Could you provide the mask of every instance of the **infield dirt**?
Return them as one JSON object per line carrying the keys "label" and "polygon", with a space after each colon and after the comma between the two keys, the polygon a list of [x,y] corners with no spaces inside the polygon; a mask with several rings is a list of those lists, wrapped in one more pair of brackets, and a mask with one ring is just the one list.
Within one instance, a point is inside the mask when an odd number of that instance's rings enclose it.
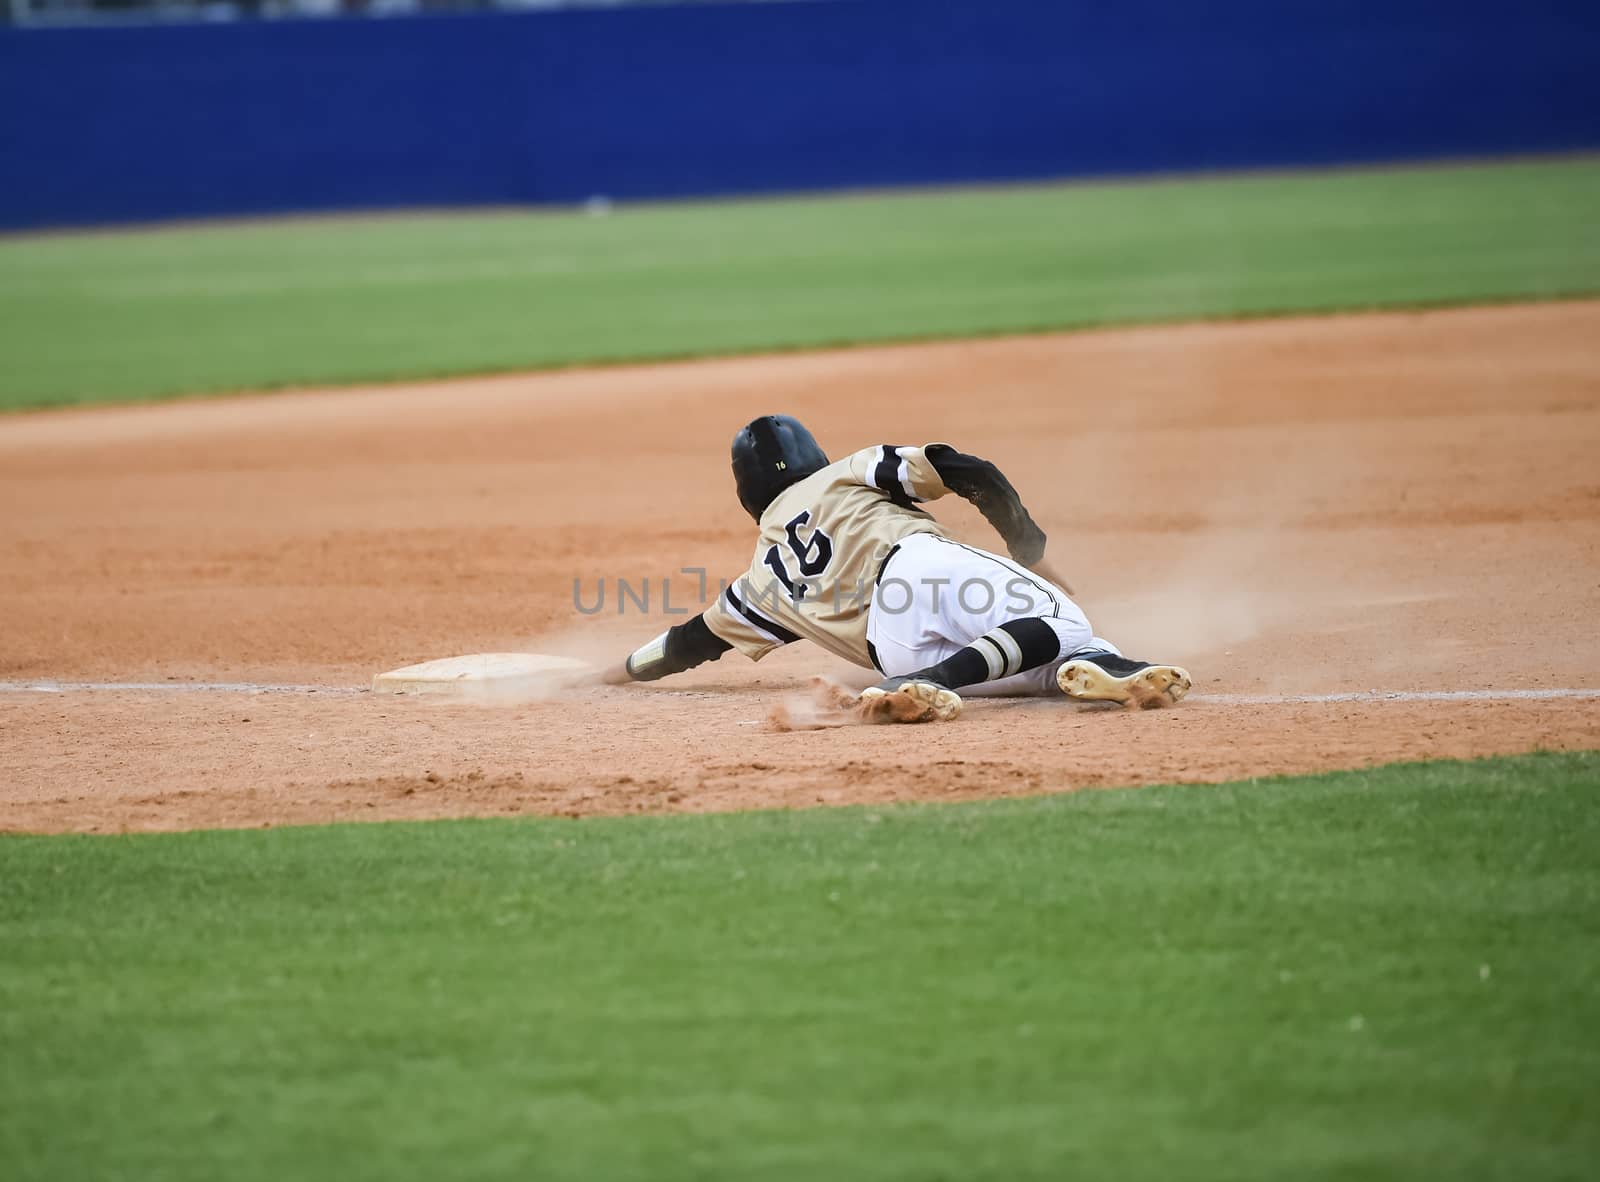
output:
{"label": "infield dirt", "polygon": [[[961,798],[1167,781],[1212,781],[1424,758],[1600,746],[1600,700],[1236,703],[1231,695],[1600,688],[1600,301],[1499,308],[1123,330],[297,393],[0,418],[2,681],[298,683],[328,687],[329,693],[101,691],[0,692],[0,828],[37,831],[164,829],[520,813],[622,813]],[[753,666],[736,655],[659,686],[586,690],[539,702],[447,704],[357,692],[377,671],[452,653],[525,648],[614,660],[676,618],[660,615],[662,580],[671,579],[673,607],[697,610],[697,567],[731,579],[747,565],[753,530],[733,497],[726,444],[745,419],[777,410],[802,416],[834,455],[870,444],[948,441],[997,462],[1023,494],[1096,628],[1131,654],[1189,665],[1197,689],[1179,709],[1133,714],[1042,701],[976,702],[948,726],[774,732],[767,713],[817,672],[864,684],[870,677],[800,645]],[[996,545],[980,517],[952,499],[934,507],[967,540]],[[652,618],[617,597],[617,579],[651,589]]]}

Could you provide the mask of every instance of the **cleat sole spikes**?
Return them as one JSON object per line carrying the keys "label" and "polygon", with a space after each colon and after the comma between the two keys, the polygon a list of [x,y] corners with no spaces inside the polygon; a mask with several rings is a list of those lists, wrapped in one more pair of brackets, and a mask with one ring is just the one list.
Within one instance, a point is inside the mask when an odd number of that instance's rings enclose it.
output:
{"label": "cleat sole spikes", "polygon": [[1066,696],[1080,701],[1108,701],[1139,709],[1158,708],[1175,704],[1185,696],[1192,686],[1192,679],[1186,670],[1172,665],[1152,665],[1125,676],[1118,676],[1087,660],[1074,660],[1063,664],[1057,674],[1057,685]]}
{"label": "cleat sole spikes", "polygon": [[929,682],[910,681],[889,691],[873,687],[863,691],[858,700],[863,717],[872,722],[914,723],[951,721],[960,715],[962,707],[961,697],[953,691]]}

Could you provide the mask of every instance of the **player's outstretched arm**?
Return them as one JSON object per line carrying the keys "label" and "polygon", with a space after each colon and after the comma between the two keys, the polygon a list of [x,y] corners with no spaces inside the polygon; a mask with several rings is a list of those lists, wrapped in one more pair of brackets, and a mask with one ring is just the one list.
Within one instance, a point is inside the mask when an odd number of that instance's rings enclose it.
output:
{"label": "player's outstretched arm", "polygon": [[684,671],[719,657],[734,646],[711,632],[702,613],[683,623],[672,627],[629,655],[624,662],[601,675],[601,683],[616,685],[650,681]]}
{"label": "player's outstretched arm", "polygon": [[1047,538],[1023,505],[1015,489],[997,467],[989,461],[960,452],[945,444],[930,444],[924,452],[946,487],[973,504],[999,533],[1013,558],[1026,565],[1042,559]]}
{"label": "player's outstretched arm", "polygon": [[1001,471],[991,462],[959,451],[945,444],[929,444],[923,452],[948,489],[972,503],[997,531],[1014,559],[1043,575],[1072,595],[1072,588],[1043,560],[1047,536],[1034,521],[1014,488]]}

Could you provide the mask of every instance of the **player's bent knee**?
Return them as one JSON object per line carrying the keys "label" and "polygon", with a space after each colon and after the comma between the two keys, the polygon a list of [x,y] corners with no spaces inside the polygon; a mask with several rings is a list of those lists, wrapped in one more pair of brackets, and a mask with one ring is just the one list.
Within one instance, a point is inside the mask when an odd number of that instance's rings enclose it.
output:
{"label": "player's bent knee", "polygon": [[1042,622],[1049,627],[1058,641],[1060,654],[1064,656],[1069,656],[1089,646],[1093,639],[1093,631],[1086,619],[1048,616],[1042,618]]}

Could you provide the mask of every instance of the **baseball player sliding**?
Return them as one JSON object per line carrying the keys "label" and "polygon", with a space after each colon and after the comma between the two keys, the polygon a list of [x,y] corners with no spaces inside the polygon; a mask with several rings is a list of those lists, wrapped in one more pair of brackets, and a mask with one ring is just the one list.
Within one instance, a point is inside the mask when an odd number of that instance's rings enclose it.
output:
{"label": "baseball player sliding", "polygon": [[[702,613],[641,646],[603,680],[613,684],[651,681],[690,669],[736,648],[755,661],[782,645],[805,639],[882,676],[880,684],[839,701],[868,721],[924,722],[956,718],[962,695],[1048,695],[1145,707],[1173,704],[1189,690],[1192,680],[1183,668],[1126,659],[1113,644],[1096,636],[1064,584],[1043,560],[1046,539],[1003,474],[992,464],[943,444],[869,447],[832,463],[807,428],[789,415],[759,417],[741,430],[732,444],[732,466],[740,501],[761,530],[750,569]],[[957,543],[921,505],[954,492],[972,502],[999,533],[1011,558]]]}

